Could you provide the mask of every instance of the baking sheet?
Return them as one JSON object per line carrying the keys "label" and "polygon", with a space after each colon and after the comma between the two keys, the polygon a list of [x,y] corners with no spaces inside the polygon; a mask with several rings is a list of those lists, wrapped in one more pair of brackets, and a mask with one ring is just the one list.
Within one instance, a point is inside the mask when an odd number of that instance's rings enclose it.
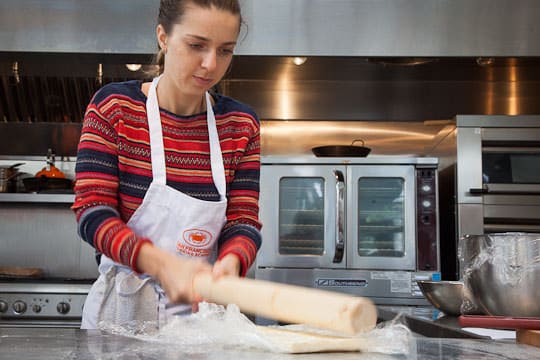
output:
{"label": "baking sheet", "polygon": [[31,278],[41,278],[43,275],[43,269],[39,268],[20,267],[14,266],[0,266],[0,279],[8,279]]}
{"label": "baking sheet", "polygon": [[507,330],[495,329],[485,328],[469,327],[465,327],[461,329],[463,330],[475,334],[488,337],[494,340],[503,339],[516,339],[516,330]]}

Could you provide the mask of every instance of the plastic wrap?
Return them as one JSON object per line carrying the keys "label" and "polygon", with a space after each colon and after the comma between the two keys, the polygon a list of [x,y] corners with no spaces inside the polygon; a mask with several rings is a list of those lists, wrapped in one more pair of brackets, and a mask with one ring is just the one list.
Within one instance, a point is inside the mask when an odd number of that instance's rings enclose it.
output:
{"label": "plastic wrap", "polygon": [[[101,322],[99,326],[101,330],[145,341],[181,347],[183,352],[189,351],[200,352],[200,349],[224,350],[231,349],[237,350],[241,349],[285,353],[333,351],[357,351],[386,354],[408,354],[410,349],[411,331],[398,319],[380,324],[372,330],[352,336],[346,336],[302,325],[270,326],[258,326],[240,312],[236,305],[224,306],[202,302],[199,306],[199,312],[190,315],[173,317],[168,323],[158,329],[156,323],[148,322],[133,322],[120,326]],[[322,346],[325,342],[329,343],[327,347]]]}
{"label": "plastic wrap", "polygon": [[531,313],[523,312],[518,306],[530,303],[538,304],[537,298],[540,294],[538,290],[540,275],[540,234],[510,232],[484,235],[467,235],[460,239],[458,250],[458,257],[460,262],[464,284],[463,299],[461,310],[463,314],[473,313],[477,310],[492,315],[521,316],[540,316],[540,313],[535,315],[539,310],[535,310]]}

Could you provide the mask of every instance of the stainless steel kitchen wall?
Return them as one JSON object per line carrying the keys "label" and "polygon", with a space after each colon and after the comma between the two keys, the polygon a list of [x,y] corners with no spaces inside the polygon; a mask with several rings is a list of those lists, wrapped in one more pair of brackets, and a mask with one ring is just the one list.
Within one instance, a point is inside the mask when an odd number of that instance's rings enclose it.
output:
{"label": "stainless steel kitchen wall", "polygon": [[481,57],[439,58],[373,58],[351,57],[308,57],[306,62],[300,66],[294,65],[292,57],[240,57],[234,60],[231,72],[223,83],[224,92],[253,106],[263,119],[296,120],[354,120],[407,121],[452,119],[456,114],[500,114],[511,115],[540,113],[540,58],[485,58]]}
{"label": "stainless steel kitchen wall", "polygon": [[[451,119],[458,114],[481,115],[522,115],[540,114],[540,57],[517,57],[505,58],[493,57],[423,58],[393,57],[389,58],[309,56],[303,66],[293,64],[293,57],[265,56],[237,56],[233,61],[231,69],[219,86],[222,93],[232,96],[252,106],[262,120],[373,121],[418,121]],[[149,79],[152,66],[148,65],[135,72],[128,71],[125,66],[126,56],[103,54],[5,53],[0,53],[0,119],[9,122],[79,122],[92,93],[103,83],[132,79]],[[153,56],[145,55],[137,59],[143,64],[150,64]],[[13,63],[17,63],[17,73],[13,71]],[[98,67],[103,71],[99,77]]]}
{"label": "stainless steel kitchen wall", "polygon": [[[247,25],[245,35],[237,50],[239,55],[376,56],[540,56],[540,43],[537,39],[540,32],[540,2],[533,0],[292,0],[242,0],[243,12]],[[156,48],[154,32],[159,0],[101,0],[87,1],[65,0],[2,0],[0,4],[0,51],[31,52],[68,52],[81,53],[144,54],[153,53]]]}

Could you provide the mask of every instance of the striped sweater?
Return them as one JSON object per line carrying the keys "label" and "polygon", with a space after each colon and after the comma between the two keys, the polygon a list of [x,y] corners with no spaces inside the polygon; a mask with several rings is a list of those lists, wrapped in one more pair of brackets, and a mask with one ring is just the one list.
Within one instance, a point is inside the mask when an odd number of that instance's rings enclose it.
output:
{"label": "striped sweater", "polygon": [[[76,164],[75,201],[72,208],[76,215],[79,233],[82,239],[113,260],[136,270],[137,257],[141,244],[152,239],[141,238],[125,224],[141,204],[152,178],[149,138],[146,108],[146,97],[141,90],[141,81],[133,80],[125,82],[107,84],[95,94],[87,108],[83,123]],[[261,241],[258,210],[260,159],[259,122],[255,113],[247,106],[226,96],[214,94],[215,103],[214,110],[223,157],[227,186],[227,221],[218,240],[218,259],[232,252],[239,256],[243,275],[253,263]],[[196,114],[192,116],[178,116],[161,108],[161,115],[167,172],[167,185],[195,198],[208,201],[219,201],[219,195],[212,179],[211,170],[206,113]]]}

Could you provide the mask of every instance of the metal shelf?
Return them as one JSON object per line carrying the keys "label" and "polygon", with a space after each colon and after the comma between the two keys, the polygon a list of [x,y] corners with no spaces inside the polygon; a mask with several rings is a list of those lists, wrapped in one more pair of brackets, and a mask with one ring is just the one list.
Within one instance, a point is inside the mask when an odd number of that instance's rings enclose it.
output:
{"label": "metal shelf", "polygon": [[0,202],[21,203],[73,203],[75,198],[75,194],[51,194],[29,193],[0,193]]}

